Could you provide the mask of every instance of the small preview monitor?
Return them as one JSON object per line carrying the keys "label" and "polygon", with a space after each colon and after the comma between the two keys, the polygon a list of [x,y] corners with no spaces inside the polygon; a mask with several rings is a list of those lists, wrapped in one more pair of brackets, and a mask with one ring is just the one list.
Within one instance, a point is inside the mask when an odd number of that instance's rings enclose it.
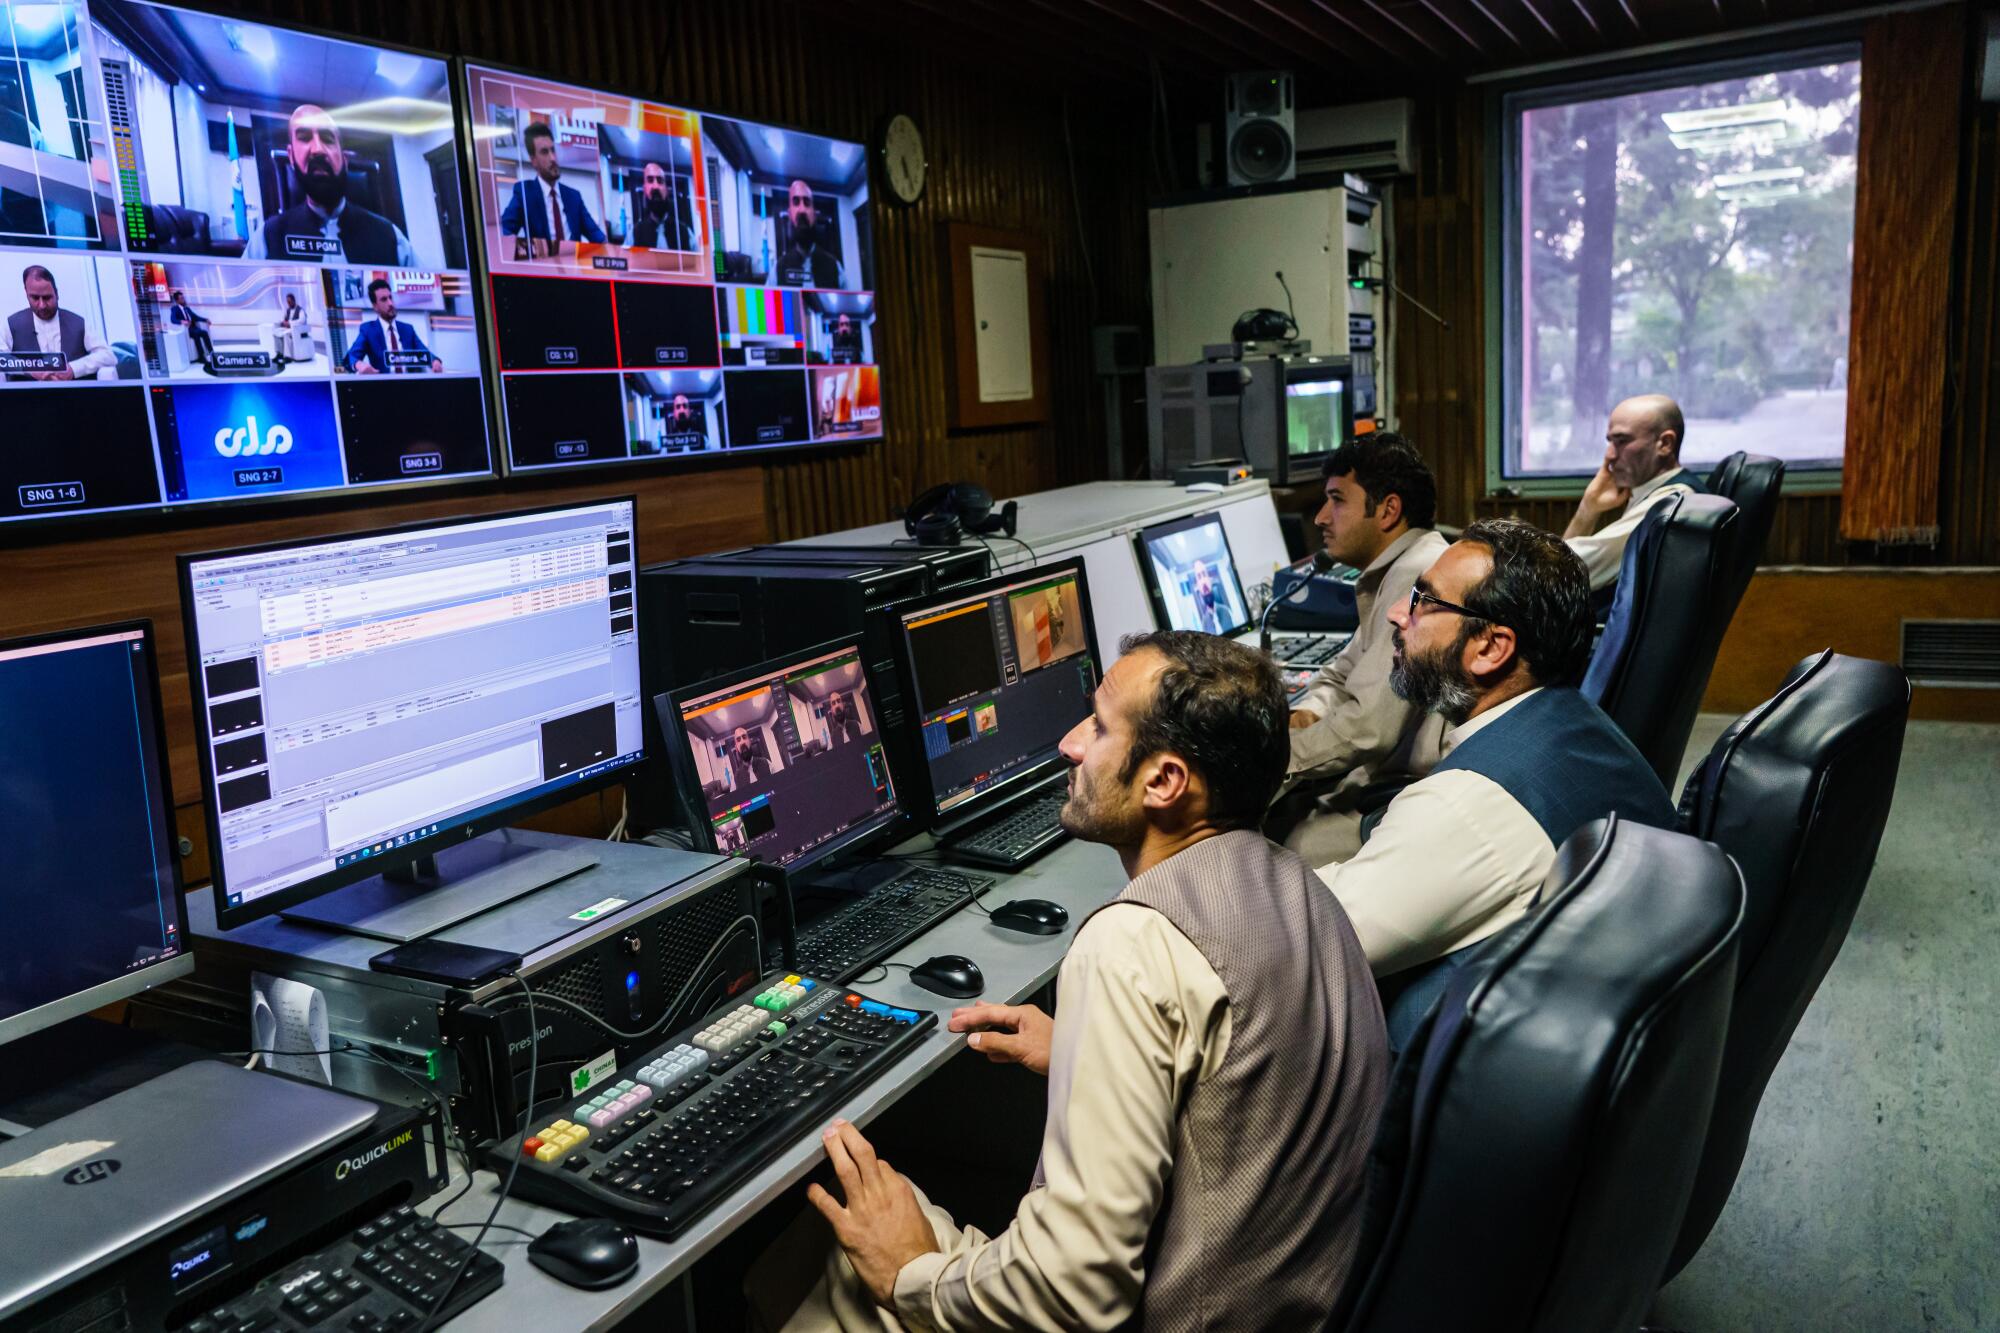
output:
{"label": "small preview monitor", "polygon": [[473,233],[487,260],[511,470],[555,468],[842,443],[883,434],[868,152],[860,143],[573,84],[528,72],[467,63],[464,87],[472,125]]}
{"label": "small preview monitor", "polygon": [[1346,443],[1352,434],[1353,403],[1350,364],[1345,360],[1310,359],[1288,362],[1285,371],[1285,450],[1288,460],[1297,461],[1328,456]]}
{"label": "small preview monitor", "polygon": [[[466,237],[462,150],[446,58],[147,0],[0,0],[0,321],[0,417],[26,446],[0,455],[0,524],[120,510],[252,501],[493,474],[482,351]],[[88,439],[73,439],[78,419],[93,423]]]}
{"label": "small preview monitor", "polygon": [[1230,636],[1246,628],[1251,618],[1220,514],[1212,512],[1154,525],[1137,533],[1140,562],[1161,623],[1169,628]]}
{"label": "small preview monitor", "polygon": [[698,835],[719,853],[739,855],[797,870],[872,838],[901,819],[873,693],[858,642],[843,640],[678,691],[662,700],[662,724],[672,756],[679,794]]}
{"label": "small preview monitor", "polygon": [[5,699],[6,723],[0,727],[0,845],[7,847],[6,928],[0,935],[0,1044],[192,972],[188,951],[151,625],[140,621],[0,642],[0,699]]}
{"label": "small preview monitor", "polygon": [[449,847],[540,808],[608,784],[643,760],[632,498],[622,498],[180,558],[182,594],[219,924],[225,929]]}
{"label": "small preview monitor", "polygon": [[955,822],[1064,767],[1058,746],[1073,726],[1088,715],[1098,678],[1090,600],[1081,558],[982,581],[900,610],[903,652],[929,783],[929,814],[938,823]]}

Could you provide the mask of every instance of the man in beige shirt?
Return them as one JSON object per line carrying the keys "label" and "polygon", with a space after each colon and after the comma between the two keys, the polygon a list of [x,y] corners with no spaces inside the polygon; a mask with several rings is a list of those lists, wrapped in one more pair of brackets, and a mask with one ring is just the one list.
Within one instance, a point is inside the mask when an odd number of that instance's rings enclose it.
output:
{"label": "man in beige shirt", "polygon": [[1598,471],[1587,486],[1562,537],[1584,562],[1593,594],[1616,584],[1626,543],[1650,508],[1666,499],[1675,488],[1705,493],[1706,487],[1696,475],[1681,466],[1678,456],[1685,434],[1685,421],[1677,402],[1664,394],[1649,394],[1625,400],[1612,409],[1606,432],[1607,449]]}
{"label": "man in beige shirt", "polygon": [[[1076,836],[1114,846],[1131,878],[1123,894],[1081,925],[1059,975],[1060,1003],[1054,1020],[1033,1006],[971,1005],[949,1020],[977,1051],[1048,1076],[1048,1112],[1040,1165],[1011,1225],[996,1238],[957,1225],[877,1156],[854,1126],[838,1121],[824,1135],[839,1196],[813,1185],[808,1197],[834,1234],[822,1275],[784,1327],[803,1329],[1186,1329],[1303,1328],[1323,1326],[1354,1261],[1363,1167],[1388,1074],[1382,1020],[1364,954],[1338,905],[1300,860],[1255,832],[1285,767],[1285,701],[1277,670],[1266,656],[1212,635],[1166,632],[1130,638],[1094,697],[1093,713],[1062,742],[1073,771],[1063,822]],[[750,1289],[760,1308],[782,1283],[782,1274],[753,1271]]]}
{"label": "man in beige shirt", "polygon": [[1393,649],[1386,608],[1406,599],[1413,582],[1448,546],[1435,530],[1436,489],[1432,475],[1415,448],[1396,432],[1375,432],[1343,445],[1325,463],[1325,502],[1316,518],[1330,556],[1363,572],[1356,584],[1357,629],[1343,650],[1319,672],[1291,715],[1290,793],[1279,803],[1266,829],[1315,865],[1345,859],[1359,850],[1360,801],[1369,784],[1385,778],[1421,778],[1439,759],[1443,721],[1406,701],[1389,686]]}

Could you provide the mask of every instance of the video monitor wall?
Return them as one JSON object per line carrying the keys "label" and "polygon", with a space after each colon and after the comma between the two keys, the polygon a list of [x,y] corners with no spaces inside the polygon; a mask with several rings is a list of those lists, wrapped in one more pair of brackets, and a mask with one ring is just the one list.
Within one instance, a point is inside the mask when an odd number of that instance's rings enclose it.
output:
{"label": "video monitor wall", "polygon": [[0,523],[88,512],[224,501],[492,473],[449,66],[436,58],[139,0],[0,0],[0,359]]}
{"label": "video monitor wall", "polygon": [[489,272],[495,344],[512,469],[532,469],[807,445],[879,436],[882,430],[871,209],[865,149],[854,143],[569,85],[527,74],[468,65],[467,106],[473,129],[475,217]]}

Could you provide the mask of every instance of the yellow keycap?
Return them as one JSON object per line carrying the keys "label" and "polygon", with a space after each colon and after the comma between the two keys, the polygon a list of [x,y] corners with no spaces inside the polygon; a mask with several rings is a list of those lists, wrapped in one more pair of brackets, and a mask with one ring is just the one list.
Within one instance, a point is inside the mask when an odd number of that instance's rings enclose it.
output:
{"label": "yellow keycap", "polygon": [[557,1161],[565,1154],[566,1146],[557,1142],[545,1142],[542,1148],[537,1151],[536,1156],[537,1160],[544,1163],[552,1163]]}

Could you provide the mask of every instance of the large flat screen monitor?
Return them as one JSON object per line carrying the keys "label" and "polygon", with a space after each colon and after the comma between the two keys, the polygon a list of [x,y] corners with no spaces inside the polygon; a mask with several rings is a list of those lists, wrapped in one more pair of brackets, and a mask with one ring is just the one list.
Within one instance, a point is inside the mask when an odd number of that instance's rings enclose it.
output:
{"label": "large flat screen monitor", "polygon": [[703,456],[858,440],[882,434],[868,155],[861,144],[558,82],[532,74],[468,65],[467,106],[474,128],[472,179],[476,228],[486,255],[510,466],[520,470]]}
{"label": "large flat screen monitor", "polygon": [[0,842],[8,857],[0,947],[0,1044],[191,972],[194,960],[187,951],[177,848],[150,623],[141,621],[0,642],[0,694],[7,720],[0,727]]}
{"label": "large flat screen monitor", "polygon": [[401,866],[617,779],[643,759],[632,498],[620,499],[179,558],[218,921],[224,929]]}
{"label": "large flat screen monitor", "polygon": [[857,641],[823,645],[661,697],[661,716],[679,793],[700,846],[799,870],[871,839],[902,819],[867,671]]}
{"label": "large flat screen monitor", "polygon": [[913,697],[928,784],[928,812],[937,824],[957,821],[1067,767],[1057,748],[1070,729],[1089,714],[1097,677],[1090,598],[1080,557],[984,581],[900,610],[904,663]]}
{"label": "large flat screen monitor", "polygon": [[1249,626],[1249,611],[1220,513],[1210,512],[1143,528],[1136,536],[1139,558],[1160,623],[1170,629],[1232,635]]}
{"label": "large flat screen monitor", "polygon": [[0,430],[15,446],[0,451],[0,523],[130,509],[191,506],[491,474],[481,354],[465,234],[461,164],[447,62],[432,56],[136,0],[0,0],[0,378]]}

